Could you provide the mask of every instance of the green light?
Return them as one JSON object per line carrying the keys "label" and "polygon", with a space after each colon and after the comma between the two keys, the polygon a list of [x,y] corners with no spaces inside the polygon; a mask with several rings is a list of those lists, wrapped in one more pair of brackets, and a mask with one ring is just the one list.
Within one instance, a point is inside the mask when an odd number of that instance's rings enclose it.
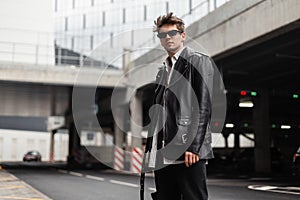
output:
{"label": "green light", "polygon": [[297,94],[293,94],[293,98],[296,99],[300,98],[299,97],[299,95]]}
{"label": "green light", "polygon": [[248,128],[246,127],[248,127],[248,123],[244,123],[244,127]]}
{"label": "green light", "polygon": [[272,124],[272,128],[276,128],[276,125],[274,124]]}
{"label": "green light", "polygon": [[257,96],[257,92],[253,91],[251,91],[251,96]]}

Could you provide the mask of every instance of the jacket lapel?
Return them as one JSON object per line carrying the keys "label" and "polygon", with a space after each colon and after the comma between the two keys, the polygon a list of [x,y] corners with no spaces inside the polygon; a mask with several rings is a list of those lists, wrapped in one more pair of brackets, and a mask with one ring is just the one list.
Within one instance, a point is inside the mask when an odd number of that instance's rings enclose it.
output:
{"label": "jacket lapel", "polygon": [[[187,47],[185,48],[184,48],[179,57],[175,65],[173,70],[174,70],[171,77],[169,85],[170,86],[176,83],[182,76],[187,70],[188,68],[188,58],[191,54],[191,49]],[[175,74],[174,72],[175,70]]]}
{"label": "jacket lapel", "polygon": [[[188,69],[188,58],[192,55],[193,51],[192,53],[193,50],[188,47],[185,47],[181,53],[174,67],[175,73],[173,72],[172,76],[170,78],[170,82],[168,87],[176,83]],[[155,90],[155,103],[161,103],[163,92],[166,86],[165,83],[166,83],[167,73],[165,67],[161,69],[160,70],[157,79],[157,84],[158,84]]]}
{"label": "jacket lapel", "polygon": [[161,69],[160,70],[158,74],[157,80],[156,82],[157,86],[155,90],[155,103],[160,104],[161,104],[162,98],[163,93],[166,86],[165,86],[167,75],[167,73],[165,67]]}

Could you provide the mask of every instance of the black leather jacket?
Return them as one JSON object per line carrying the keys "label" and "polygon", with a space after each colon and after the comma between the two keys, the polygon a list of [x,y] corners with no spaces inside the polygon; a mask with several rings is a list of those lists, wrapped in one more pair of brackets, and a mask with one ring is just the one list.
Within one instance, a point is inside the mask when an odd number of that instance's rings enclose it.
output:
{"label": "black leather jacket", "polygon": [[155,132],[155,127],[158,127],[158,149],[161,149],[165,157],[173,160],[176,159],[182,160],[185,151],[189,151],[198,154],[201,159],[208,159],[213,158],[213,154],[211,144],[211,130],[210,125],[212,109],[212,98],[213,76],[214,71],[213,62],[209,57],[186,47],[181,53],[174,67],[172,75],[168,86],[166,85],[167,73],[165,67],[160,69],[156,77],[156,86],[154,98],[154,104],[162,105],[165,109],[165,115],[159,105],[154,108],[150,114],[151,122],[148,132],[148,137],[146,147],[146,152],[151,151],[153,135]]}

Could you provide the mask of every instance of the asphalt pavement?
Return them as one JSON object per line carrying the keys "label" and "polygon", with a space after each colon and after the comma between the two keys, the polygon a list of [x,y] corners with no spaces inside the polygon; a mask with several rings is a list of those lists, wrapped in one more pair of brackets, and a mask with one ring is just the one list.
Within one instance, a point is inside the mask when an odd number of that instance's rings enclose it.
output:
{"label": "asphalt pavement", "polygon": [[[117,199],[128,200],[132,200],[139,199],[139,176],[136,174],[124,173],[111,170],[84,169],[78,170],[69,170],[61,165],[52,165],[32,163],[21,163],[16,166],[10,165],[5,165],[6,169],[0,170],[0,200],[10,199],[29,200],[46,200],[50,199],[57,200],[98,200],[113,200]],[[231,177],[227,174],[210,174],[208,177],[208,183],[210,200],[286,200],[300,200],[300,180],[295,178],[251,176]],[[146,199],[150,199],[150,193],[155,190],[153,178],[153,174],[147,174],[145,187],[146,191]]]}

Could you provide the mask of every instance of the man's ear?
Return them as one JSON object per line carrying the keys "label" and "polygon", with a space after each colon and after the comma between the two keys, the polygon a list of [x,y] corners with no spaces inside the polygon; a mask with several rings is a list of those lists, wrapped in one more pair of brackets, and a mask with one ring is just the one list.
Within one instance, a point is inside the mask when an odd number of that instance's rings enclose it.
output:
{"label": "man's ear", "polygon": [[184,32],[181,34],[182,42],[184,42],[186,38],[186,32]]}

